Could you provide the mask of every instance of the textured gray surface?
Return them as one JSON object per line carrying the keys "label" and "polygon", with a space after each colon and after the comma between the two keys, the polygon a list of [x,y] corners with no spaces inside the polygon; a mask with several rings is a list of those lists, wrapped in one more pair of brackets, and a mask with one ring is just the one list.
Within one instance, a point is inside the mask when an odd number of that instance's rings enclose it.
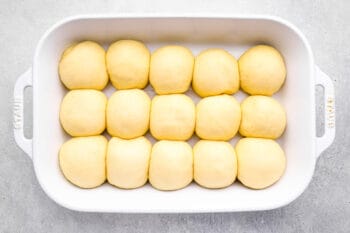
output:
{"label": "textured gray surface", "polygon": [[[191,1],[186,0],[166,1],[162,0],[154,1],[107,0],[99,1],[70,1],[0,0],[0,116],[0,233],[13,232],[142,232],[266,232],[350,232],[350,157],[349,126],[350,113],[348,96],[350,85],[349,81],[350,73],[350,26],[350,1],[345,0],[301,1],[290,0],[284,1],[229,1]],[[33,52],[40,37],[52,24],[65,17],[77,14],[94,13],[181,13],[202,12],[238,14],[252,13],[277,15],[289,20],[302,30],[308,39],[314,52],[316,62],[334,81],[336,91],[337,129],[335,143],[319,158],[313,179],[307,190],[293,203],[283,208],[271,211],[243,213],[197,214],[109,214],[81,213],[68,210],[59,206],[49,199],[39,186],[34,173],[31,160],[16,146],[12,134],[12,97],[13,87],[17,77],[31,65]],[[27,134],[31,135],[31,99],[26,100]],[[29,98],[32,90],[28,90]]]}

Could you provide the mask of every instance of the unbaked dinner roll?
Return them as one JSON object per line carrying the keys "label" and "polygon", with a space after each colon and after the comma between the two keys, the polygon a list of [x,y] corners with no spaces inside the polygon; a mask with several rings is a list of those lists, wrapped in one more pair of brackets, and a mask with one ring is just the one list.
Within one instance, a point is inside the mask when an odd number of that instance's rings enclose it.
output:
{"label": "unbaked dinner roll", "polygon": [[148,83],[148,79],[150,60],[150,53],[146,46],[142,43],[138,41],[132,40],[121,40],[114,43],[108,48],[106,56],[107,67],[110,78],[113,85],[118,89],[132,89],[137,88],[141,89],[145,87]]}
{"label": "unbaked dinner roll", "polygon": [[286,114],[282,106],[274,99],[270,97],[264,96],[250,96],[244,100],[241,104],[242,117],[239,131],[242,136],[251,137],[266,138],[275,139],[281,136],[285,129],[286,125]]}
{"label": "unbaked dinner roll", "polygon": [[250,188],[257,189],[262,189],[267,187],[273,184],[279,180],[283,174],[285,170],[286,164],[286,159],[283,151],[279,144],[274,141],[270,139],[250,138],[244,138],[239,140],[235,147],[238,161],[238,173],[237,177],[242,184]]}
{"label": "unbaked dinner roll", "polygon": [[155,143],[152,149],[151,156],[149,172],[149,180],[152,186],[157,189],[162,190],[175,190],[183,188],[188,185],[192,181],[193,177],[193,155],[191,146],[187,142],[173,141],[160,141]]}
{"label": "unbaked dinner roll", "polygon": [[192,100],[187,96],[183,94],[174,94],[170,95],[165,95],[155,96],[152,101],[150,123],[150,131],[153,136],[154,137],[159,140],[187,140],[193,135],[195,124],[195,106]]}
{"label": "unbaked dinner roll", "polygon": [[194,159],[194,180],[200,185],[204,187],[211,188],[222,188],[226,187],[230,185],[235,181],[237,173],[237,161],[235,152],[233,147],[227,142],[217,141],[213,141],[201,140],[195,145],[193,149]]}
{"label": "unbaked dinner roll", "polygon": [[240,57],[238,62],[239,66],[241,86],[242,89],[249,94],[254,95],[265,95],[270,96],[277,92],[280,89],[284,82],[286,77],[286,69],[282,55],[274,48],[270,46],[263,45],[259,45],[253,47],[248,50]]}
{"label": "unbaked dinner roll", "polygon": [[106,162],[107,164],[107,179],[109,183],[118,187],[126,189],[131,189],[139,187],[145,184],[148,178],[148,170],[151,151],[152,146],[150,142],[144,137],[134,138],[136,139],[125,140],[114,137],[109,141],[108,145]]}
{"label": "unbaked dinner roll", "polygon": [[204,98],[197,104],[196,111],[196,127],[195,131],[198,137],[202,139],[213,140],[229,140],[235,136],[239,128],[241,118],[241,114],[240,105],[234,97],[227,95],[222,95],[218,96],[213,96]]}
{"label": "unbaked dinner roll", "polygon": [[101,90],[107,85],[108,81],[108,76],[106,66],[105,51],[103,47],[96,43],[91,41],[85,41],[80,43],[72,45],[64,51],[59,64],[59,72],[60,78],[63,84],[69,89],[92,89]]}
{"label": "unbaked dinner roll", "polygon": [[145,134],[149,128],[149,121],[151,101],[148,95],[144,91],[136,89],[129,90],[120,90],[115,92],[110,98],[107,105],[106,117],[107,119],[107,130],[110,135],[126,139],[130,139],[134,138],[139,137]]}
{"label": "unbaked dinner roll", "polygon": [[226,51],[222,49],[207,49],[199,54],[195,59],[195,63],[193,77],[193,81],[192,85],[194,90],[199,96],[203,97],[224,94],[232,94],[238,91],[239,87],[239,77],[238,64],[236,59],[230,54]]}
{"label": "unbaked dinner roll", "polygon": [[59,154],[59,162],[61,170],[67,180],[76,185],[82,188],[93,188],[99,186],[105,182],[106,178],[105,162],[107,146],[107,139],[103,136],[91,136],[89,137],[81,137],[73,138],[64,143],[61,147]]}
{"label": "unbaked dinner roll", "polygon": [[158,49],[153,53],[151,57],[150,70],[150,82],[154,89],[157,94],[170,94],[183,93],[187,91],[191,83],[194,63],[194,58],[190,50],[186,48],[181,46],[168,46],[162,47]]}
{"label": "unbaked dinner roll", "polygon": [[96,90],[72,90],[67,93],[63,99],[61,104],[60,111],[60,121],[62,126],[66,132],[72,136],[91,136],[100,134],[104,131],[106,126],[105,119],[105,113],[107,101],[107,98],[104,93]]}

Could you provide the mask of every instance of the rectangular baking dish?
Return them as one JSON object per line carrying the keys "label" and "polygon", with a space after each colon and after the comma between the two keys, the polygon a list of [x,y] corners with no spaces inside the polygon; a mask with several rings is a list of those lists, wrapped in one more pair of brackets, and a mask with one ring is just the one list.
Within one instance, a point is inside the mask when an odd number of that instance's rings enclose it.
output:
{"label": "rectangular baking dish", "polygon": [[[81,211],[104,212],[221,212],[268,210],[284,206],[296,199],[305,189],[311,180],[317,158],[334,141],[335,129],[334,87],[330,78],[315,65],[309,44],[299,30],[289,23],[279,18],[267,16],[169,16],[89,15],[69,18],[57,23],[44,34],[36,49],[32,67],[18,78],[14,92],[14,133],[17,144],[32,158],[37,179],[47,195],[59,204],[70,209]],[[164,44],[178,44],[187,46],[196,54],[206,48],[218,47],[226,49],[237,58],[250,46],[260,43],[269,44],[277,48],[284,56],[288,72],[286,82],[281,91],[275,96],[286,108],[288,123],[286,131],[279,142],[285,150],[287,158],[287,169],[281,180],[269,188],[262,190],[252,190],[245,188],[237,182],[229,188],[217,190],[208,190],[193,184],[179,191],[167,192],[157,191],[148,185],[134,190],[121,190],[106,184],[98,188],[88,190],[77,188],[66,181],[59,169],[57,154],[60,147],[68,138],[61,128],[59,121],[59,108],[61,100],[66,92],[58,77],[57,67],[61,54],[68,45],[81,40],[93,40],[105,45],[122,38],[129,38],[144,41],[151,51]],[[33,139],[25,138],[23,134],[23,90],[29,86],[33,86]],[[321,137],[316,137],[315,106],[315,85],[323,85],[325,96],[324,102],[325,134]],[[234,95],[240,100],[245,96],[241,93]]]}

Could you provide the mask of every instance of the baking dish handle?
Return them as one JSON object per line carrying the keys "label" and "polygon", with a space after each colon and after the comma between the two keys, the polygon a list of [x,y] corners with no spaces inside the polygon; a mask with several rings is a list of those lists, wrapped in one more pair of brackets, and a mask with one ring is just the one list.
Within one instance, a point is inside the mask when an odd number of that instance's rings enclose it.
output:
{"label": "baking dish handle", "polygon": [[331,145],[334,140],[335,136],[335,103],[334,86],[332,81],[329,76],[322,72],[317,65],[315,68],[315,85],[321,85],[324,89],[324,116],[325,122],[324,126],[325,128],[324,135],[316,138],[316,152],[317,158],[325,150]]}
{"label": "baking dish handle", "polygon": [[20,76],[17,80],[15,84],[14,90],[13,115],[13,120],[14,134],[15,140],[19,147],[31,158],[32,156],[32,139],[29,139],[24,136],[24,111],[23,113],[24,105],[24,91],[26,87],[28,87],[32,86],[32,71],[33,70],[29,69],[27,71]]}

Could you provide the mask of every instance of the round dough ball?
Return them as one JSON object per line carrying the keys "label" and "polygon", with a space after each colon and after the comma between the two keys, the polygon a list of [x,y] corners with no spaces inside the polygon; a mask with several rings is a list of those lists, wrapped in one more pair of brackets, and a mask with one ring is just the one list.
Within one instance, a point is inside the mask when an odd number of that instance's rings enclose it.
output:
{"label": "round dough ball", "polygon": [[237,92],[239,88],[239,77],[238,64],[236,59],[230,54],[226,51],[222,49],[209,49],[202,52],[196,57],[195,62],[193,76],[193,81],[192,85],[194,90],[199,96],[204,97],[217,95],[224,94],[232,94]]}
{"label": "round dough ball", "polygon": [[284,82],[286,77],[286,69],[282,55],[274,48],[270,46],[263,45],[259,45],[249,49],[240,57],[238,62],[239,66],[240,75],[241,87],[246,93],[253,95],[265,95],[270,96],[277,92],[280,89]]}
{"label": "round dough ball", "polygon": [[175,94],[169,95],[155,96],[152,101],[150,123],[150,131],[153,136],[154,137],[159,140],[187,140],[193,135],[195,124],[195,106],[192,100],[187,96],[183,94]]}
{"label": "round dough ball", "polygon": [[107,85],[108,81],[108,76],[106,66],[105,51],[103,47],[96,43],[91,41],[86,41],[73,45],[65,50],[60,61],[59,66],[59,72],[60,78],[63,84],[69,89],[92,89],[101,90]]}
{"label": "round dough ball", "polygon": [[93,90],[74,90],[68,92],[63,99],[61,104],[60,111],[60,121],[62,126],[67,133],[72,136],[91,136],[100,134],[104,131],[106,127],[105,118],[105,113],[107,102],[107,98],[104,93],[99,91]]}
{"label": "round dough ball", "polygon": [[185,142],[175,141],[160,141],[153,145],[151,156],[149,172],[149,180],[152,186],[157,189],[162,190],[175,190],[183,188],[190,184],[193,178],[193,156],[192,149],[189,144]]}
{"label": "round dough ball", "polygon": [[64,174],[65,178],[75,185],[84,188],[93,188],[99,186],[105,182],[106,178],[105,160],[106,156],[107,146],[107,139],[103,136],[91,136],[89,137],[81,137],[73,138],[64,143],[61,147],[59,154],[59,162],[61,170]]}
{"label": "round dough ball", "polygon": [[239,140],[235,147],[237,156],[238,164],[238,173],[237,177],[241,182],[244,185],[250,188],[257,189],[262,189],[267,187],[273,184],[279,180],[283,174],[285,170],[286,164],[286,159],[283,151],[279,144],[274,141],[270,139],[250,138],[244,138]]}
{"label": "round dough ball", "polygon": [[118,187],[126,189],[131,189],[139,187],[145,184],[147,180],[148,176],[148,170],[150,157],[152,146],[150,142],[144,137],[140,137],[135,139],[127,140],[116,138],[114,137],[109,141],[107,153],[107,179],[109,183]]}
{"label": "round dough ball", "polygon": [[270,97],[262,96],[250,96],[244,100],[241,104],[242,117],[239,131],[242,136],[251,137],[264,138],[275,139],[281,136],[285,129],[286,125],[286,114],[283,108],[277,101]]}
{"label": "round dough ball", "polygon": [[148,83],[148,79],[150,60],[150,53],[146,46],[142,43],[138,41],[130,40],[121,40],[114,43],[108,48],[106,56],[107,67],[110,78],[113,86],[119,89],[130,89],[137,88],[141,89],[145,87]]}
{"label": "round dough ball", "polygon": [[134,138],[139,137],[145,134],[149,128],[149,122],[151,101],[148,95],[144,91],[136,89],[131,90],[121,90],[114,93],[110,98],[107,105],[106,118],[107,116],[107,130],[110,135],[126,139],[130,139]]}
{"label": "round dough ball", "polygon": [[213,140],[229,140],[235,136],[239,128],[240,123],[241,119],[241,113],[240,106],[238,102],[234,97],[227,95],[222,95],[218,96],[213,96],[204,98],[197,104],[196,111],[196,129],[195,129],[197,136],[202,139]]}
{"label": "round dough ball", "polygon": [[150,71],[150,82],[154,89],[157,94],[170,94],[183,93],[187,91],[191,83],[194,63],[194,58],[190,50],[184,47],[180,46],[166,46],[156,50],[151,56]]}
{"label": "round dough ball", "polygon": [[228,142],[216,141],[211,141],[201,140],[195,145],[193,149],[194,159],[194,180],[200,185],[207,188],[223,188],[231,185],[235,181],[237,173],[237,161],[235,152],[232,146]]}

